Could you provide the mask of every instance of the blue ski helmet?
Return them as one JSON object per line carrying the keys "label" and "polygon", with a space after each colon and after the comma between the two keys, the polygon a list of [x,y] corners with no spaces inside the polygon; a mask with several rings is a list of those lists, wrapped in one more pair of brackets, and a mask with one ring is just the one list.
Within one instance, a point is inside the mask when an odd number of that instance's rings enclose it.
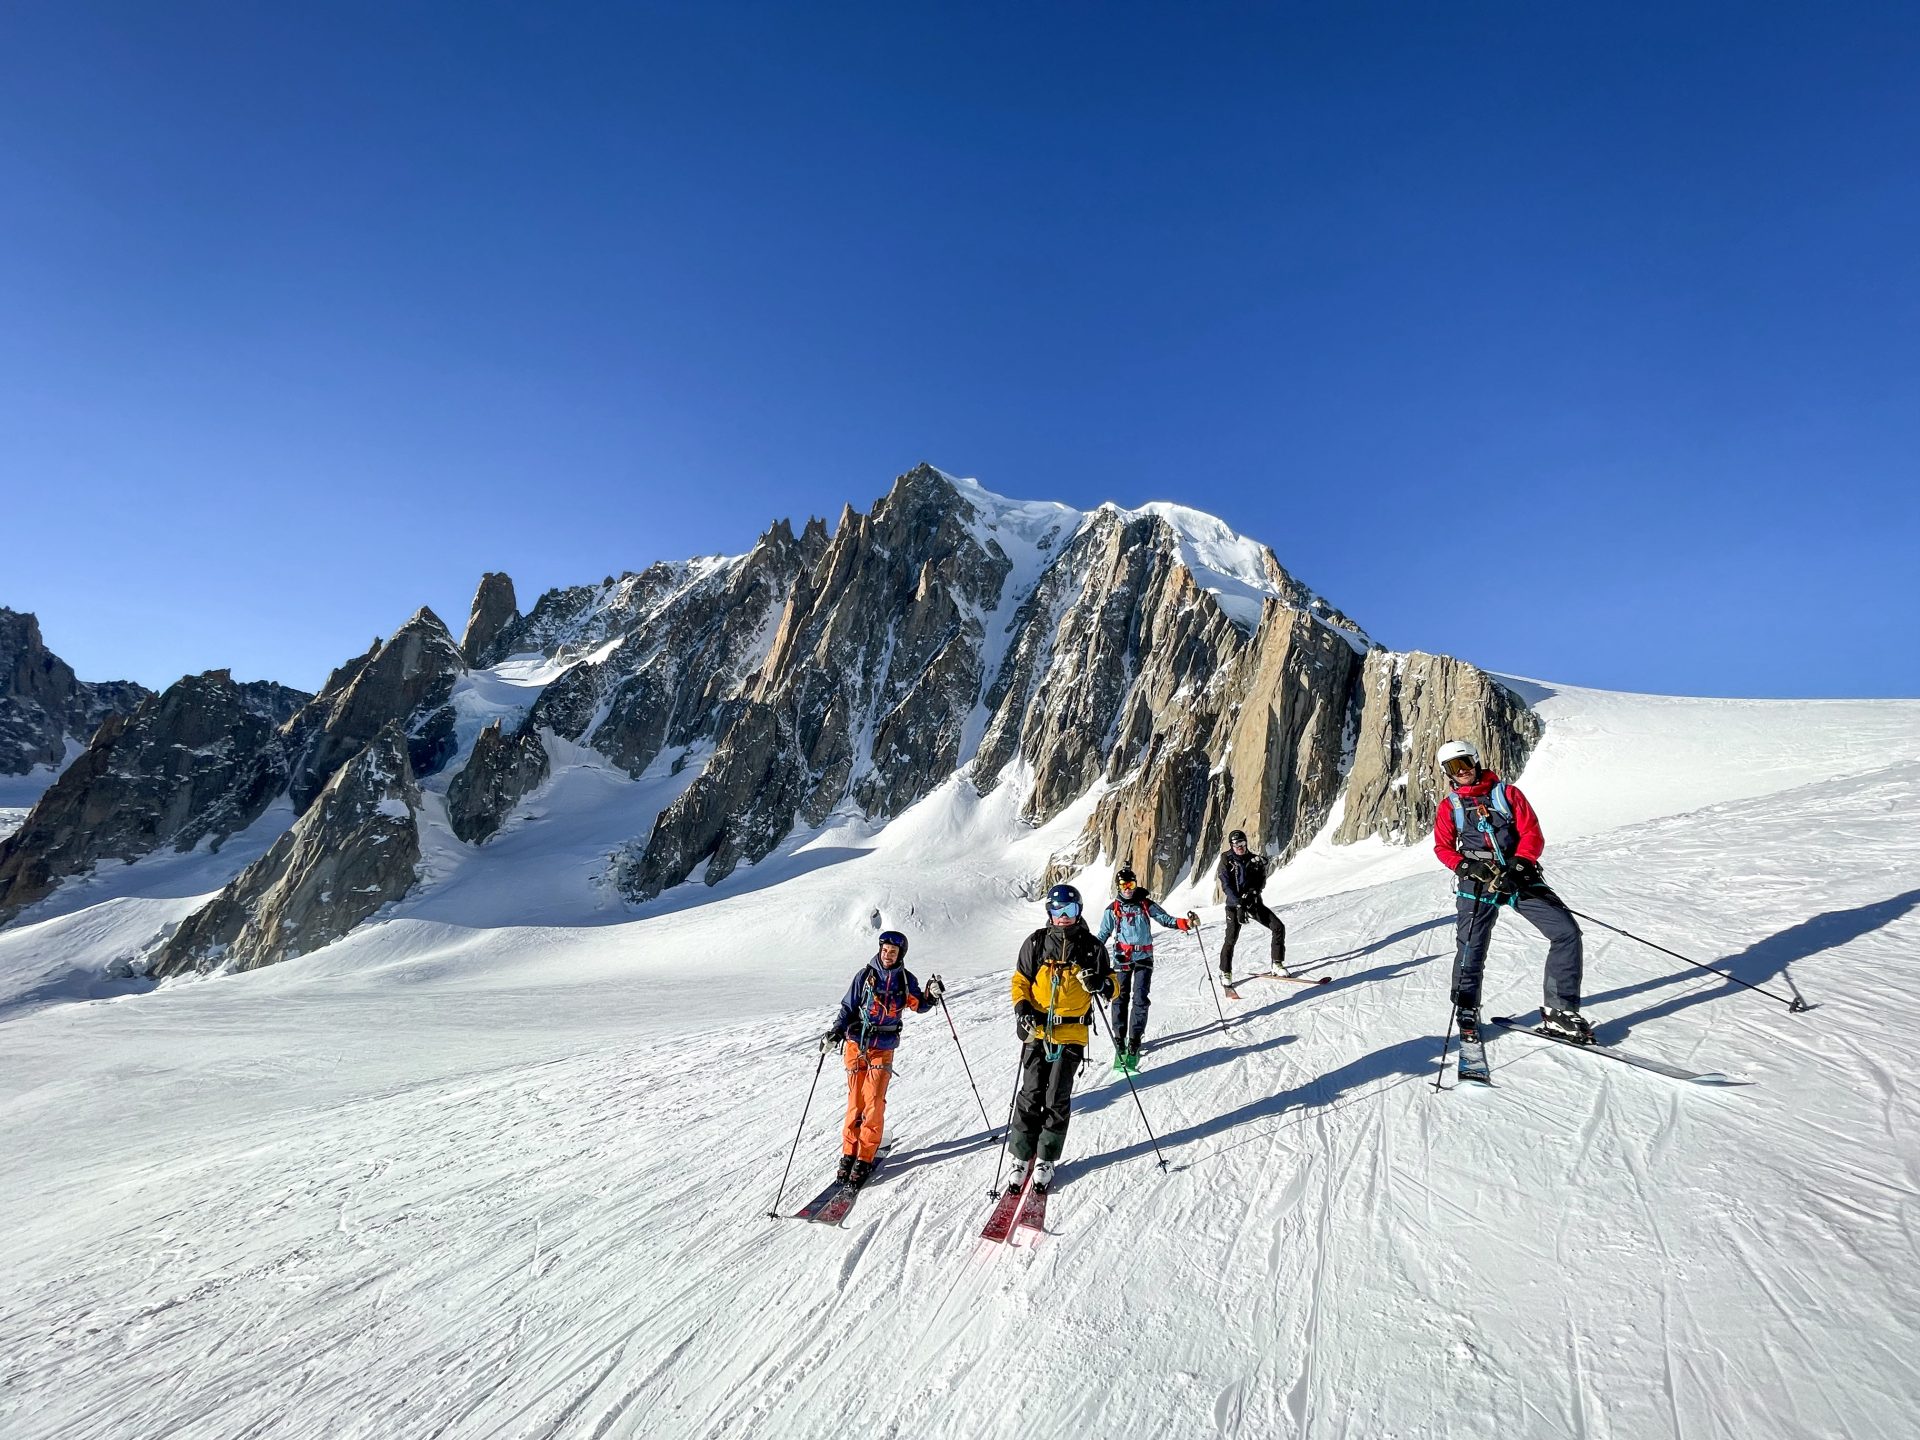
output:
{"label": "blue ski helmet", "polygon": [[1078,919],[1082,910],[1082,896],[1075,886],[1060,883],[1051,888],[1047,895],[1046,906],[1050,917]]}
{"label": "blue ski helmet", "polygon": [[903,932],[891,930],[882,932],[878,937],[877,945],[883,947],[887,945],[892,945],[897,947],[899,954],[899,962],[903,964],[907,955],[909,944],[908,940]]}

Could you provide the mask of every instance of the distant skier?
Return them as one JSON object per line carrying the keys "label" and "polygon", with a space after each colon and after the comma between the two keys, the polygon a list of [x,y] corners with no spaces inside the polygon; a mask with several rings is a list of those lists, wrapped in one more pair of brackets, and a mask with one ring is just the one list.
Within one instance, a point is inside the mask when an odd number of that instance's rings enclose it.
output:
{"label": "distant skier", "polygon": [[1576,919],[1544,881],[1538,861],[1546,844],[1539,821],[1524,794],[1481,765],[1478,749],[1468,740],[1443,743],[1436,756],[1451,789],[1435,815],[1434,840],[1435,855],[1456,874],[1457,924],[1452,996],[1462,1037],[1477,1038],[1483,969],[1495,922],[1502,906],[1512,906],[1550,942],[1544,972],[1543,1030],[1583,1044],[1593,1041],[1591,1025],[1580,1014],[1584,940]]}
{"label": "distant skier", "polygon": [[904,965],[909,941],[900,931],[884,931],[878,938],[878,954],[857,973],[841,1003],[833,1025],[820,1039],[822,1054],[841,1046],[848,1083],[848,1098],[842,1138],[844,1151],[836,1174],[839,1181],[858,1187],[865,1183],[881,1144],[887,1093],[904,1010],[924,1011],[940,1004],[945,985],[938,975],[930,976],[924,989]]}
{"label": "distant skier", "polygon": [[1047,896],[1048,924],[1026,937],[1011,980],[1011,996],[1021,1047],[1014,1117],[1007,1144],[1015,1163],[1010,1190],[1020,1190],[1031,1172],[1034,1188],[1043,1192],[1050,1184],[1069,1125],[1073,1081],[1085,1054],[1091,1012],[1097,997],[1111,998],[1117,991],[1109,954],[1083,921],[1080,892],[1072,885],[1054,885]]}
{"label": "distant skier", "polygon": [[1149,1010],[1154,958],[1153,923],[1186,931],[1198,924],[1196,916],[1173,918],[1138,884],[1136,872],[1125,864],[1115,874],[1117,897],[1106,907],[1097,939],[1104,944],[1112,937],[1118,988],[1110,1007],[1111,1033],[1116,1049],[1114,1068],[1125,1073],[1136,1073]]}
{"label": "distant skier", "polygon": [[1248,919],[1258,920],[1270,930],[1270,961],[1274,972],[1285,973],[1285,924],[1265,905],[1262,896],[1268,877],[1267,863],[1263,857],[1250,851],[1247,836],[1243,830],[1235,829],[1229,834],[1229,848],[1222,856],[1215,875],[1226,901],[1226,926],[1219,961],[1222,983],[1231,984],[1233,958],[1241,925]]}

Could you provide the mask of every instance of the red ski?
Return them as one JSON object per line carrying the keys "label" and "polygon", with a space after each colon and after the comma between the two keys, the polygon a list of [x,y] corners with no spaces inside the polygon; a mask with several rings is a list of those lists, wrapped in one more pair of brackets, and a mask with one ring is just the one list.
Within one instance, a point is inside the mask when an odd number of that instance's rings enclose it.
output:
{"label": "red ski", "polygon": [[1017,1218],[1023,1214],[1023,1199],[1026,1194],[1026,1188],[1011,1187],[999,1196],[980,1235],[983,1240],[1006,1242],[1014,1227]]}
{"label": "red ski", "polygon": [[1049,1188],[1030,1186],[1020,1207],[1014,1228],[1044,1233]]}

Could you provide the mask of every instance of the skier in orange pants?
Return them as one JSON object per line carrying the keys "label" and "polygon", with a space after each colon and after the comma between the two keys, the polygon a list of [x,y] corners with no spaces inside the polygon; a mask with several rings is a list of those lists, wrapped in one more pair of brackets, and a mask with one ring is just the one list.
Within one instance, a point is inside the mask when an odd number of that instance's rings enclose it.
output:
{"label": "skier in orange pants", "polygon": [[848,1101],[842,1136],[843,1152],[836,1178],[857,1187],[866,1181],[881,1143],[887,1093],[904,1010],[925,1011],[940,1003],[945,984],[936,974],[923,987],[903,965],[909,942],[902,932],[888,930],[880,935],[877,955],[855,975],[832,1026],[821,1038],[822,1053],[840,1046],[848,1081]]}

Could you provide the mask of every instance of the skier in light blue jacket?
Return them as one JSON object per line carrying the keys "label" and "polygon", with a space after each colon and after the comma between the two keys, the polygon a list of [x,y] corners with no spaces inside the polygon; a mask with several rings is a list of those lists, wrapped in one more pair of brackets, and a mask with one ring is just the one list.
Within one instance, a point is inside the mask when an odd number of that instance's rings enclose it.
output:
{"label": "skier in light blue jacket", "polygon": [[1119,985],[1110,1007],[1111,1032],[1116,1048],[1114,1070],[1136,1074],[1150,1003],[1154,942],[1152,928],[1154,923],[1184,931],[1197,927],[1198,917],[1192,914],[1176,919],[1155,902],[1139,883],[1131,865],[1124,865],[1115,873],[1117,896],[1104,910],[1097,938],[1104,944],[1111,938]]}

